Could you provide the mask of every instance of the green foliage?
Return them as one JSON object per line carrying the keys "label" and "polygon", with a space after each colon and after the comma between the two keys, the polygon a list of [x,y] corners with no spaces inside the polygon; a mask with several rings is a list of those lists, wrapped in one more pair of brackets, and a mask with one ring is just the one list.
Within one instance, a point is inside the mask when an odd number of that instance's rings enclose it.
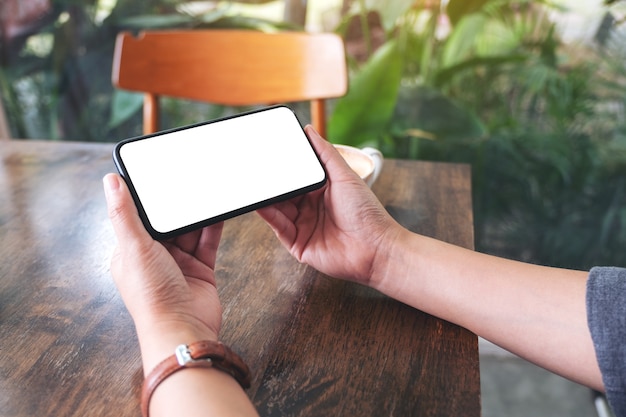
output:
{"label": "green foliage", "polygon": [[[613,42],[611,50],[564,44],[559,38],[548,12],[558,13],[557,9],[541,1],[450,0],[446,11],[450,21],[449,34],[437,34],[436,24],[441,18],[440,9],[409,8],[393,27],[385,27],[388,42],[395,42],[403,60],[400,86],[395,108],[387,120],[378,112],[377,126],[387,126],[385,131],[371,130],[375,137],[356,135],[356,128],[341,126],[349,134],[331,137],[336,141],[357,140],[357,146],[374,144],[393,157],[465,162],[472,165],[476,244],[478,250],[536,263],[584,269],[597,264],[626,264],[626,253],[622,249],[626,243],[626,152],[624,130],[626,91],[625,69],[626,51],[615,48],[624,42]],[[369,95],[367,100],[340,99],[337,106],[343,116],[331,119],[329,130],[337,123],[364,123],[378,105],[376,95]],[[351,84],[351,96],[359,97],[358,89],[375,92],[375,80],[372,85]],[[343,117],[344,102],[350,101],[351,117]],[[370,69],[368,62],[361,66],[363,72]]]}
{"label": "green foliage", "polygon": [[377,51],[360,71],[352,77],[348,94],[337,103],[334,111],[329,121],[328,133],[329,139],[346,144],[359,144],[376,143],[377,139],[388,131],[390,119],[395,107],[402,74],[402,58],[396,42],[389,42]]}

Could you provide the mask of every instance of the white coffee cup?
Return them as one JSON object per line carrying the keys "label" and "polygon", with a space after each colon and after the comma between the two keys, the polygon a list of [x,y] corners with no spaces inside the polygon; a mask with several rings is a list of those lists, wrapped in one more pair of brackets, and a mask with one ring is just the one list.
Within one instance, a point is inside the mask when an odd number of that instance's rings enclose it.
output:
{"label": "white coffee cup", "polygon": [[334,144],[335,147],[353,170],[371,187],[372,185],[378,178],[382,169],[384,159],[382,153],[377,149],[370,147],[360,148],[339,144]]}

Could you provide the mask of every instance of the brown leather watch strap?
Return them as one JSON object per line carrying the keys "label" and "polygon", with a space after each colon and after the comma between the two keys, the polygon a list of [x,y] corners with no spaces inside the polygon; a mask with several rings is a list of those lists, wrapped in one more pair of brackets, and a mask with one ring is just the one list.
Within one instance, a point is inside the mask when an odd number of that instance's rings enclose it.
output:
{"label": "brown leather watch strap", "polygon": [[167,358],[158,364],[149,374],[144,381],[142,389],[141,402],[142,413],[144,417],[148,417],[149,413],[149,405],[151,397],[154,391],[161,382],[174,373],[182,369],[196,367],[208,368],[212,367],[228,373],[234,377],[244,389],[250,387],[250,373],[249,369],[242,359],[225,345],[220,342],[212,341],[199,341],[188,345],[181,345],[177,347],[175,354]]}

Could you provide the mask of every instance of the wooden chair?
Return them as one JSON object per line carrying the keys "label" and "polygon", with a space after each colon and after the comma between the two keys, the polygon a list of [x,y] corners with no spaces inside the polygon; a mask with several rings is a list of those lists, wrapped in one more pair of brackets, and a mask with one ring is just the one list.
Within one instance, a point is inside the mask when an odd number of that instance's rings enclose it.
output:
{"label": "wooden chair", "polygon": [[159,129],[158,96],[167,96],[213,103],[228,106],[247,106],[307,101],[311,102],[311,122],[320,133],[325,135],[326,116],[325,99],[343,96],[347,90],[347,72],[343,40],[338,35],[327,33],[315,34],[299,32],[267,33],[243,30],[171,30],[167,31],[147,31],[140,33],[137,37],[125,32],[118,34],[113,65],[112,82],[117,88],[145,92],[144,107],[144,134],[153,133]]}

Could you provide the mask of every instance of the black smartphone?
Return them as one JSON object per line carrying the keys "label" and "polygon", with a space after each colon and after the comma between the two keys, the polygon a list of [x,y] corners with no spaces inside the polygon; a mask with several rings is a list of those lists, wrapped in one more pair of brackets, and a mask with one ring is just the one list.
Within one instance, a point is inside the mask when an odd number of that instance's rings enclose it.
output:
{"label": "black smartphone", "polygon": [[274,106],[229,117],[125,140],[116,145],[113,156],[117,169],[128,185],[145,227],[155,239],[162,240],[266,206],[322,187],[326,181],[326,172],[294,112],[286,106]]}

